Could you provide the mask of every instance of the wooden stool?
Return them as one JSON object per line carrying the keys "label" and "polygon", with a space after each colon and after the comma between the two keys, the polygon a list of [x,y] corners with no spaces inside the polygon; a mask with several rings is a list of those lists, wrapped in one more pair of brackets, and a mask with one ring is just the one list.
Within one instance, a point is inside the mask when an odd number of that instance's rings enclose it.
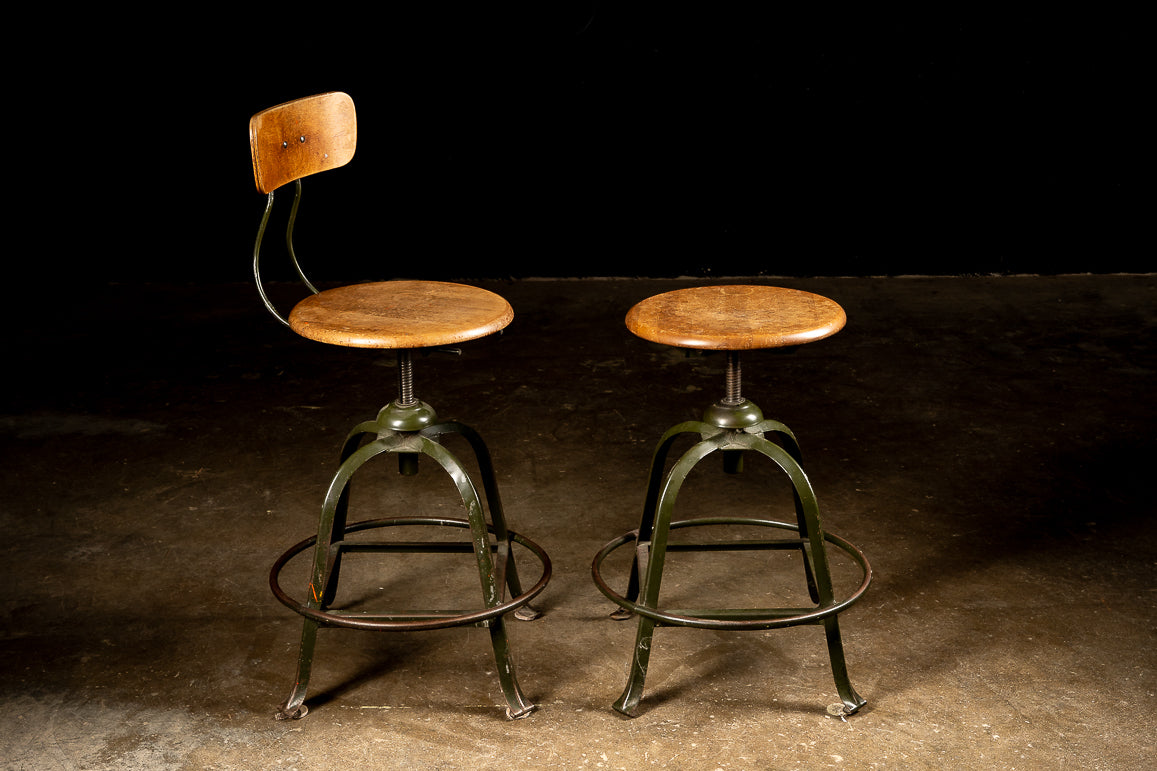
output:
{"label": "wooden stool", "polygon": [[[253,116],[250,125],[253,166],[258,188],[269,196],[254,252],[254,276],[268,311],[304,338],[333,345],[396,350],[398,362],[398,398],[380,410],[375,419],[360,424],[346,437],[339,466],[324,499],[317,535],[295,544],[276,561],[269,575],[274,596],[304,618],[294,689],[277,714],[278,719],[297,719],[309,712],[304,703],[319,625],[366,630],[413,631],[472,625],[488,627],[509,717],[518,719],[534,709],[519,687],[504,624],[507,612],[529,621],[539,614],[528,603],[547,586],[552,566],[544,549],[507,527],[488,450],[476,432],[460,423],[439,421],[434,409],[414,395],[413,351],[438,350],[498,332],[512,322],[513,310],[504,298],[480,288],[453,283],[422,281],[391,281],[354,285],[318,292],[302,274],[292,247],[292,233],[303,177],[349,163],[356,143],[356,120],[352,100],[343,93],[328,93],[283,104]],[[481,585],[481,606],[472,609],[363,613],[334,609],[343,553],[473,553]],[[464,518],[398,516],[347,523],[350,478],[366,463],[383,454],[396,455],[401,474],[415,474],[420,456],[430,457],[451,476],[468,517]],[[275,310],[262,287],[259,265],[261,243],[277,188],[291,181],[298,184],[286,240],[292,262],[312,294],[295,306],[287,319]],[[375,541],[348,538],[351,534],[399,526],[450,527],[469,531],[469,540]],[[280,587],[279,576],[292,557],[312,549],[313,561],[305,601],[293,598]],[[477,458],[486,506],[462,464],[441,442],[453,434],[464,438]],[[529,590],[522,587],[514,560],[514,543],[528,550],[541,562],[542,575]]]}
{"label": "wooden stool", "polygon": [[[640,528],[609,542],[595,557],[591,572],[600,590],[620,607],[614,618],[640,617],[628,684],[613,708],[629,716],[637,715],[656,626],[681,626],[721,630],[762,630],[806,624],[823,624],[843,715],[854,713],[865,703],[849,682],[837,617],[863,594],[871,580],[871,569],[863,552],[847,541],[822,529],[816,497],[802,468],[798,444],[792,432],[780,422],[765,419],[760,409],[742,396],[739,354],[745,350],[794,346],[828,337],[844,327],[845,313],[837,303],[812,293],[766,286],[707,286],[668,292],[637,303],[627,314],[626,325],[633,334],[650,341],[685,348],[727,352],[726,396],[707,409],[702,420],[677,424],[663,436],[654,455]],[[795,549],[803,555],[805,578],[814,608],[723,608],[676,610],[659,608],[659,593],[667,551],[741,551]],[[796,523],[731,516],[706,517],[671,522],[676,495],[691,471],[705,456],[721,451],[726,471],[738,473],[744,453],[753,451],[769,458],[788,476],[794,489]],[[667,541],[671,529],[736,525],[765,527],[796,532],[798,537],[678,543]],[[864,572],[862,582],[851,595],[838,601],[834,596],[826,549],[827,542],[848,553]],[[625,597],[613,590],[601,576],[601,565],[611,552],[630,543],[635,553]],[[676,439],[684,434],[696,434],[701,438],[677,460],[664,480],[667,457]]]}

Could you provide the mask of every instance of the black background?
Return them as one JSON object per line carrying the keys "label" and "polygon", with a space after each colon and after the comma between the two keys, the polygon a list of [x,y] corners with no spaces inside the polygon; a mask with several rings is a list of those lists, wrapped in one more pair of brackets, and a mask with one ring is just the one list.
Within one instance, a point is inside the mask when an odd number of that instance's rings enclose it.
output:
{"label": "black background", "polygon": [[[1153,268],[1142,146],[1143,106],[1151,100],[1141,22],[1129,14],[1098,11],[911,13],[753,10],[757,4],[563,2],[528,4],[294,6],[213,14],[192,9],[162,17],[38,19],[28,32],[41,40],[28,63],[57,74],[17,86],[32,151],[15,153],[33,167],[16,226],[36,230],[45,249],[17,262],[16,270],[57,279],[247,281],[263,197],[253,187],[246,122],[258,110],[299,96],[336,89],[351,93],[359,113],[359,147],[353,164],[308,180],[296,237],[305,269],[319,281],[412,277],[844,275],[1037,273],[1149,271]],[[277,235],[267,246],[267,275],[288,278]]]}

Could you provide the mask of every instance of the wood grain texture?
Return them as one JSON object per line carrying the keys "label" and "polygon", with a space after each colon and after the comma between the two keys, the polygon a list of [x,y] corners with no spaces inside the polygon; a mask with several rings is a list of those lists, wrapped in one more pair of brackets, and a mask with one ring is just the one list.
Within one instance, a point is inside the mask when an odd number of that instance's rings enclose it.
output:
{"label": "wood grain texture", "polygon": [[657,295],[640,302],[630,309],[625,320],[628,329],[637,336],[650,341],[679,347],[715,350],[745,350],[791,346],[816,341],[838,332],[846,322],[845,312],[837,303],[825,297],[804,291],[769,286],[747,285],[721,285],[688,288]]}
{"label": "wood grain texture", "polygon": [[353,101],[346,93],[331,92],[294,100],[259,112],[250,118],[250,141],[254,177],[259,191],[267,194],[290,182],[309,175],[343,166],[353,158],[357,141],[357,121]]}
{"label": "wood grain texture", "polygon": [[323,291],[300,302],[291,312],[288,320],[292,329],[304,337],[324,343],[352,347],[395,349],[412,349],[450,345],[486,336],[505,328],[513,320],[513,309],[504,298],[490,291],[463,284],[429,281],[400,280],[351,285]]}

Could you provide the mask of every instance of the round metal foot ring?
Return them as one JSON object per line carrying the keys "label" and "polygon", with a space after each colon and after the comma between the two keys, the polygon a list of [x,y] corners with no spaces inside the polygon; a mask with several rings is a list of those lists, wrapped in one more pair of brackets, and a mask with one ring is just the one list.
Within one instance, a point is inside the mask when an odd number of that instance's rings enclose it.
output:
{"label": "round metal foot ring", "polygon": [[[862,582],[852,594],[842,601],[801,614],[770,619],[713,619],[675,614],[647,607],[627,599],[613,590],[601,576],[601,566],[606,557],[621,546],[637,541],[638,530],[624,534],[606,544],[596,555],[592,564],[592,576],[600,591],[622,609],[666,625],[723,630],[761,630],[815,623],[845,610],[863,595],[871,581],[872,571],[865,555],[860,549],[845,539],[832,533],[824,533],[824,539],[850,555],[863,571]],[[705,518],[670,522],[670,529],[710,525],[752,525],[799,531],[799,525],[772,520],[739,518]],[[616,618],[624,617],[620,611],[616,611]]]}
{"label": "round metal foot ring", "polygon": [[[551,577],[552,570],[550,558],[541,546],[511,530],[507,530],[511,541],[528,549],[542,564],[542,575],[532,587],[518,596],[498,605],[472,612],[429,619],[401,621],[373,620],[341,615],[310,607],[290,596],[280,586],[279,577],[282,570],[292,558],[314,546],[318,539],[314,536],[295,544],[276,561],[270,571],[270,586],[277,599],[296,613],[324,625],[366,630],[418,631],[478,624],[498,617],[522,607],[543,591]],[[451,518],[411,518],[395,517],[363,521],[347,526],[343,535],[358,531],[395,526],[441,526],[469,528],[471,524],[467,520]],[[488,529],[493,533],[494,527],[488,524]]]}

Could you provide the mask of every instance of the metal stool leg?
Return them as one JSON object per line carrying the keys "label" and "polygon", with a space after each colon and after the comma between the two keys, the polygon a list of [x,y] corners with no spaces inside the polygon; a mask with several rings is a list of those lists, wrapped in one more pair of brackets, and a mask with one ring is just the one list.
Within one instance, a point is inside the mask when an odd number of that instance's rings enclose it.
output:
{"label": "metal stool leg", "polygon": [[[509,538],[503,521],[502,527],[503,539],[498,541],[499,564],[496,568],[490,545],[489,532],[482,504],[475,487],[456,458],[438,443],[423,435],[422,453],[436,460],[453,479],[467,510],[484,600],[487,607],[495,607],[502,603],[506,586],[513,572],[513,557],[509,551]],[[500,615],[487,621],[501,686],[508,704],[507,714],[511,719],[523,717],[536,708],[522,693],[516,677],[513,657],[507,637],[503,619]],[[453,432],[463,432],[464,427],[458,424]],[[503,518],[492,509],[491,516]],[[477,438],[473,431],[468,432]]]}
{"label": "metal stool leg", "polygon": [[297,672],[293,689],[285,704],[274,714],[277,720],[298,719],[305,717],[309,710],[304,701],[311,673],[313,653],[316,643],[317,630],[319,625],[317,621],[308,618],[304,621],[299,650]]}
{"label": "metal stool leg", "polygon": [[[341,453],[339,467],[347,461],[359,448],[367,436],[373,437],[381,430],[376,421],[367,421],[354,428],[347,437]],[[333,601],[340,575],[341,561],[341,554],[340,550],[333,555],[321,601],[320,607],[328,607]],[[349,483],[342,488],[334,510],[334,516],[330,531],[330,542],[334,533],[344,533],[347,525],[348,500],[350,491]]]}
{"label": "metal stool leg", "polygon": [[[800,451],[792,435],[791,443],[795,448],[794,454],[760,436],[755,436],[752,449],[770,458],[791,478],[797,504],[801,513],[799,528],[801,538],[806,540],[804,551],[810,591],[814,591],[813,598],[822,607],[832,607],[835,601],[823,530],[820,521],[819,506],[811,484],[797,459]],[[859,710],[866,702],[854,689],[850,682],[838,624],[838,615],[834,613],[823,620],[829,655],[838,692],[845,705],[845,714],[851,714]],[[784,425],[786,435],[791,436]]]}
{"label": "metal stool leg", "polygon": [[839,696],[844,704],[844,716],[853,714],[866,704],[866,700],[857,693],[851,684],[843,648],[838,622],[838,616],[834,615],[824,621],[825,632],[833,674]]}
{"label": "metal stool leg", "polygon": [[[696,444],[680,458],[667,476],[654,509],[645,509],[636,547],[635,567],[631,576],[639,574],[641,605],[657,609],[671,519],[676,497],[687,476],[697,463],[718,447],[710,439]],[[637,716],[637,707],[642,696],[652,645],[655,620],[640,615],[628,684],[623,693],[613,706],[617,711],[630,716]],[[679,433],[686,433],[685,427],[696,424],[683,424],[668,433],[661,445],[667,445],[662,454],[669,450],[670,440]],[[649,522],[653,518],[654,524],[649,539],[644,537],[644,530],[651,530]]]}
{"label": "metal stool leg", "polygon": [[[312,568],[307,593],[306,607],[315,610],[325,610],[336,591],[336,576],[333,572],[340,550],[330,551],[336,535],[345,536],[345,503],[348,499],[348,484],[354,472],[371,459],[391,449],[388,439],[378,439],[349,454],[340,466],[328,489],[319,523]],[[308,708],[303,705],[310,678],[318,621],[306,616],[299,651],[297,675],[291,695],[275,715],[277,719],[299,719],[308,713]],[[334,525],[339,518],[340,508],[341,529],[337,530]]]}
{"label": "metal stool leg", "polygon": [[[783,423],[773,420],[765,420],[754,427],[753,432],[764,436],[772,434],[778,437],[780,443],[797,465],[802,465],[802,455],[798,441],[792,431]],[[820,597],[816,583],[812,558],[809,549],[803,549],[805,578],[811,600],[816,603],[820,603]],[[801,538],[808,539],[810,529],[798,491],[793,484],[793,499],[796,515],[797,524]]]}
{"label": "metal stool leg", "polygon": [[[478,433],[470,427],[456,422],[449,422],[424,430],[423,435],[433,438],[450,433],[457,434],[466,439],[473,451],[478,464],[483,491],[486,499],[491,522],[494,528],[496,542],[501,545],[509,542],[510,538],[490,452]],[[506,584],[511,595],[516,596],[523,594],[515,562],[511,555],[506,572]],[[527,603],[513,612],[517,619],[525,621],[534,620],[540,616],[542,612]]]}
{"label": "metal stool leg", "polygon": [[[676,426],[667,431],[661,439],[653,456],[649,475],[648,488],[639,530],[636,539],[636,544],[646,544],[650,542],[661,489],[663,485],[665,466],[673,444],[680,436],[691,433],[700,435],[707,426],[699,422],[691,421]],[[639,596],[641,577],[646,568],[641,568],[640,548],[636,548],[634,557],[628,580],[629,582],[626,597],[634,602]],[[625,620],[633,615],[629,609],[619,608],[612,613],[612,619]]]}

